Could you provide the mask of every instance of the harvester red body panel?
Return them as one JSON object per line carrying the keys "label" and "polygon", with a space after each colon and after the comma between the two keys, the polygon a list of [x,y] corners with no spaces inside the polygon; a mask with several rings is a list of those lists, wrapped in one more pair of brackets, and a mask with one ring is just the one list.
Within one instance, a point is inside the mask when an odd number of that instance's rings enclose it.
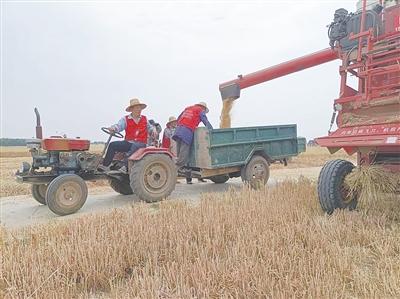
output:
{"label": "harvester red body panel", "polygon": [[[330,132],[327,136],[316,139],[317,143],[333,152],[342,148],[350,154],[357,152],[359,165],[380,162],[393,169],[400,169],[400,3],[390,7],[367,11],[365,0],[362,12],[346,15],[347,24],[353,25],[356,30],[348,32],[346,36],[341,36],[332,42],[332,49],[327,49],[280,64],[248,75],[240,76],[235,80],[220,84],[220,90],[223,100],[239,98],[241,89],[337,59],[342,61],[339,71],[341,77],[339,97],[334,101],[334,115],[331,126],[336,122],[337,130]],[[348,76],[356,76],[358,80],[358,88],[353,88],[348,85]]]}

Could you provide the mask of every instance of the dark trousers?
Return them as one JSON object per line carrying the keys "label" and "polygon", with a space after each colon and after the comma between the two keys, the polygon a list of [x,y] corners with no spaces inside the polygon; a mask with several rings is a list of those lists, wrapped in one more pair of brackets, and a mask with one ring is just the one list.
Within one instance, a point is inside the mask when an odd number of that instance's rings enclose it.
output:
{"label": "dark trousers", "polygon": [[176,166],[179,168],[187,165],[189,161],[190,147],[192,146],[187,144],[180,139],[178,139],[176,140],[177,152],[177,157]]}
{"label": "dark trousers", "polygon": [[137,142],[129,142],[125,140],[121,141],[115,141],[110,143],[108,147],[106,155],[103,161],[103,165],[108,167],[111,163],[114,157],[115,153],[120,152],[125,153],[129,156],[138,150],[138,149],[146,147],[146,144]]}

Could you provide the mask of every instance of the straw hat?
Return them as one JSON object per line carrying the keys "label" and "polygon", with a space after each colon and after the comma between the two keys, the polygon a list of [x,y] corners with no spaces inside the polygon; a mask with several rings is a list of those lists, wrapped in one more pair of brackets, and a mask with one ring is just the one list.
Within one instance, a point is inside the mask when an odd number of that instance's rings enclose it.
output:
{"label": "straw hat", "polygon": [[169,119],[166,125],[168,125],[173,122],[176,122],[177,121],[176,117],[172,116],[170,117],[169,118]]}
{"label": "straw hat", "polygon": [[131,108],[135,106],[141,106],[142,110],[146,108],[148,106],[145,104],[140,102],[140,100],[136,98],[130,100],[130,104],[126,109],[127,112],[131,112]]}
{"label": "straw hat", "polygon": [[204,107],[206,109],[206,113],[210,112],[209,111],[209,110],[206,103],[204,102],[200,102],[196,104],[196,105]]}

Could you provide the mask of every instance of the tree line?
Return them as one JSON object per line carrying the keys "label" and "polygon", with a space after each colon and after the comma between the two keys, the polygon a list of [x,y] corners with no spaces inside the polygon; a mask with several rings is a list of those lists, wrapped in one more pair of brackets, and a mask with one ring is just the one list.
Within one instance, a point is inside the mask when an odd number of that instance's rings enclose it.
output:
{"label": "tree line", "polygon": [[[25,146],[26,144],[26,140],[28,139],[16,138],[0,138],[0,146]],[[91,143],[94,144],[104,144],[104,142],[102,141],[95,141]]]}

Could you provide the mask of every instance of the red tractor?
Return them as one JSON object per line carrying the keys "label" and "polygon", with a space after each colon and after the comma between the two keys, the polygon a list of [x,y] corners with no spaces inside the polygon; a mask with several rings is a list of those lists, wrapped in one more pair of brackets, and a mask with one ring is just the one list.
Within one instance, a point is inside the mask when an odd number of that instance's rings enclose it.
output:
{"label": "red tractor", "polygon": [[[166,149],[158,148],[151,146],[139,150],[129,157],[130,173],[126,174],[116,172],[108,174],[98,172],[97,168],[112,137],[122,138],[121,133],[110,133],[107,128],[101,128],[109,137],[101,154],[96,154],[88,152],[90,144],[89,140],[65,138],[61,136],[53,136],[43,139],[39,111],[35,108],[37,122],[36,131],[36,139],[27,140],[27,145],[32,156],[32,164],[23,161],[21,169],[17,171],[16,176],[18,181],[32,184],[32,195],[40,203],[48,206],[51,211],[59,215],[66,215],[74,213],[82,207],[87,199],[88,191],[85,181],[107,179],[114,190],[119,193],[125,195],[135,194],[141,199],[147,202],[153,202],[161,200],[169,196],[174,189],[177,175],[175,165],[172,158],[172,154]],[[122,166],[123,161],[126,157],[121,153],[117,153],[112,164],[111,168],[117,170]]]}
{"label": "red tractor", "polygon": [[[316,139],[317,144],[326,148],[333,153],[343,148],[349,155],[356,154],[359,167],[375,164],[380,164],[396,173],[400,173],[400,5],[398,0],[382,1],[368,1],[362,0],[362,9],[355,13],[349,13],[344,9],[336,10],[333,21],[329,27],[330,48],[283,63],[257,72],[242,76],[220,85],[222,100],[233,100],[239,98],[241,89],[245,88],[315,66],[337,59],[342,61],[339,71],[340,75],[340,87],[339,98],[334,101],[332,117],[328,136],[321,137]],[[344,160],[334,160],[326,163],[320,173],[318,183],[318,194],[322,209],[329,214],[338,208],[354,209],[357,204],[357,195],[350,196],[343,179],[354,169],[354,164]],[[358,88],[354,89],[347,84],[350,75],[358,78]],[[332,126],[336,122],[337,130],[331,132]]]}

